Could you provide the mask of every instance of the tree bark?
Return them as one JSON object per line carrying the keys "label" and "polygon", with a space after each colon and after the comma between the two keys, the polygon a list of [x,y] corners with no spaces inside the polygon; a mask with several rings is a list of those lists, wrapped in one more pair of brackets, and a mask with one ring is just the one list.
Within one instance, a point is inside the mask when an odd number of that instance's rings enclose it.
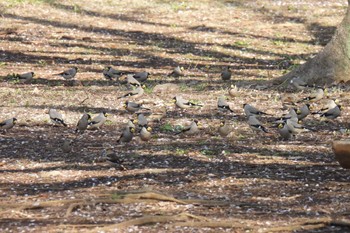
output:
{"label": "tree bark", "polygon": [[344,18],[338,27],[330,42],[325,46],[323,50],[314,57],[285,75],[276,79],[277,83],[280,83],[291,80],[294,76],[300,78],[309,84],[326,85],[337,83],[350,81],[350,0],[348,0],[348,6],[346,14]]}

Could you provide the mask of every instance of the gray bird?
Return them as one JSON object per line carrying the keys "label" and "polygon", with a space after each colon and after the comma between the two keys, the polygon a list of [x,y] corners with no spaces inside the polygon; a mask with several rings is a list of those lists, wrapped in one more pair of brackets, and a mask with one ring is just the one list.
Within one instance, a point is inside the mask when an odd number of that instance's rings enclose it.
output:
{"label": "gray bird", "polygon": [[115,69],[110,66],[106,67],[103,71],[103,74],[106,79],[111,80],[116,79],[114,80],[118,81],[120,76],[124,75],[124,72],[119,71]]}
{"label": "gray bird", "polygon": [[87,129],[89,122],[89,121],[91,118],[90,114],[84,113],[83,115],[78,122],[76,128],[75,132],[77,133],[78,132],[82,133]]}
{"label": "gray bird", "polygon": [[297,122],[298,122],[298,116],[294,108],[290,108],[289,112],[281,117],[277,119],[276,119],[275,123],[277,123],[277,124],[285,122],[287,119],[291,119]]}
{"label": "gray bird", "polygon": [[65,140],[63,143],[61,148],[64,153],[68,153],[72,151],[72,146],[73,142],[69,140]]}
{"label": "gray bird", "polygon": [[278,125],[278,131],[280,135],[283,140],[288,140],[292,138],[293,134],[289,127],[287,126],[286,122],[283,122]]}
{"label": "gray bird", "polygon": [[107,163],[115,167],[117,167],[121,170],[126,170],[126,169],[123,165],[124,160],[113,151],[110,149],[104,149],[102,153],[103,158],[105,159]]}
{"label": "gray bird", "polygon": [[143,127],[147,128],[148,124],[148,120],[147,119],[143,113],[138,113],[137,116],[137,121],[138,125],[141,129]]}
{"label": "gray bird", "polygon": [[221,74],[221,79],[225,81],[227,81],[231,79],[232,72],[231,74],[230,67],[228,66],[226,67],[225,67]]}
{"label": "gray bird", "polygon": [[304,104],[301,108],[296,110],[298,120],[302,120],[307,117],[310,113],[310,104]]}
{"label": "gray bird", "polygon": [[88,129],[100,129],[101,126],[106,122],[108,114],[104,111],[100,113],[91,120],[88,125],[89,125]]}
{"label": "gray bird", "polygon": [[175,67],[173,71],[169,74],[167,75],[170,76],[177,78],[181,76],[183,76],[183,67],[178,66],[176,67]]}
{"label": "gray bird", "polygon": [[134,75],[129,74],[128,76],[127,74],[126,80],[127,84],[135,87],[141,86],[140,82],[136,80],[133,76]]}
{"label": "gray bird", "polygon": [[134,74],[133,77],[134,78],[139,82],[145,82],[148,78],[150,75],[150,73],[146,72],[141,72]]}
{"label": "gray bird", "polygon": [[29,80],[33,79],[34,75],[35,76],[34,72],[28,72],[26,73],[20,74],[16,74],[15,77],[16,78],[20,80]]}
{"label": "gray bird", "polygon": [[129,119],[127,123],[127,127],[129,127],[136,128],[135,124],[137,123],[137,120],[131,119]]}
{"label": "gray bird", "polygon": [[184,99],[180,96],[175,96],[173,99],[173,101],[177,107],[181,108],[182,109],[193,107],[199,106],[197,107],[202,107],[203,105],[192,103],[194,102],[188,101]]}
{"label": "gray bird", "polygon": [[298,77],[294,77],[290,82],[290,84],[294,86],[297,90],[303,90],[308,87],[312,87],[310,86],[304,81]]}
{"label": "gray bird", "polygon": [[144,93],[144,91],[145,85],[141,85],[143,86],[139,86],[137,87],[133,90],[117,98],[119,99],[128,97],[132,97],[136,98],[141,97]]}
{"label": "gray bird", "polygon": [[141,104],[134,103],[134,102],[127,101],[124,103],[124,107],[128,112],[133,113],[137,112],[138,111],[143,109],[146,110],[151,110],[151,109],[143,107]]}
{"label": "gray bird", "polygon": [[74,78],[77,73],[78,69],[77,67],[72,67],[74,68],[69,69],[55,75],[59,75],[63,77],[63,78],[67,80],[72,79]]}
{"label": "gray bird", "polygon": [[151,139],[152,133],[151,135],[152,128],[150,127],[142,127],[140,133],[140,139],[143,141],[148,141]]}
{"label": "gray bird", "polygon": [[320,113],[320,117],[324,117],[328,119],[332,119],[332,120],[340,116],[341,115],[341,111],[342,107],[339,105],[338,105],[333,108],[332,108],[321,114]]}
{"label": "gray bird", "polygon": [[219,111],[224,111],[222,112],[229,111],[232,113],[234,112],[230,107],[226,100],[224,96],[220,96],[218,99],[218,101],[217,106]]}
{"label": "gray bird", "polygon": [[331,109],[337,107],[335,106],[339,105],[339,100],[337,99],[333,100],[335,99],[328,99],[321,109],[318,111],[311,114],[320,114],[325,112]]}
{"label": "gray bird", "polygon": [[249,115],[248,119],[248,123],[251,129],[255,131],[258,131],[266,133],[268,132],[264,126],[263,126],[259,120],[257,120],[255,115]]}
{"label": "gray bird", "polygon": [[66,127],[67,127],[67,125],[64,121],[61,113],[57,112],[56,109],[49,109],[49,116],[52,122],[56,125],[62,125]]}
{"label": "gray bird", "polygon": [[305,102],[303,101],[312,102],[316,102],[320,100],[324,97],[325,92],[323,88],[320,88],[316,89],[316,91],[312,93],[308,96],[296,102],[298,103]]}
{"label": "gray bird", "polygon": [[218,129],[218,131],[221,137],[225,137],[231,133],[232,129],[232,127],[226,122],[228,121],[221,121],[220,125]]}
{"label": "gray bird", "polygon": [[292,119],[287,119],[286,122],[287,127],[288,127],[292,134],[298,134],[304,132],[311,131],[302,125],[300,124],[299,123],[299,122]]}
{"label": "gray bird", "polygon": [[126,143],[131,141],[133,137],[133,135],[135,131],[136,130],[132,127],[128,127],[128,125],[124,130],[121,135],[117,141],[118,143],[122,142],[126,142]]}
{"label": "gray bird", "polygon": [[199,132],[199,127],[198,127],[200,123],[199,122],[198,120],[193,120],[190,125],[184,128],[179,132],[175,133],[177,134],[181,134],[181,133],[185,135],[193,135]]}
{"label": "gray bird", "polygon": [[5,120],[1,122],[0,123],[0,129],[7,130],[13,128],[16,123],[17,119],[15,118],[12,118]]}
{"label": "gray bird", "polygon": [[243,108],[246,115],[246,116],[255,115],[255,116],[258,115],[270,115],[266,113],[261,111],[254,107],[248,104],[243,104]]}

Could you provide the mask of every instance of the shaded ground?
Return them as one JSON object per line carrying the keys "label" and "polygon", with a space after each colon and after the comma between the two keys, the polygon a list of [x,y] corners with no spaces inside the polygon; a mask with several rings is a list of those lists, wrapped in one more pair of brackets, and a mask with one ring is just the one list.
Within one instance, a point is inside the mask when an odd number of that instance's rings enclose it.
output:
{"label": "shaded ground", "polygon": [[[279,93],[268,81],[282,74],[317,53],[330,39],[346,8],[346,1],[214,1],[106,1],[102,3],[98,1],[43,1],[1,1],[0,48],[0,76],[31,71],[36,72],[36,78],[29,83],[3,80],[0,84],[1,106],[0,119],[17,116],[18,124],[13,130],[0,135],[1,178],[0,188],[1,202],[1,228],[9,232],[28,231],[70,232],[75,231],[196,232],[209,231],[291,232],[345,232],[350,230],[329,219],[349,219],[349,171],[342,169],[334,159],[331,148],[331,140],[347,138],[349,94],[346,87],[329,89],[329,97],[340,99],[344,108],[342,116],[333,122],[325,123],[316,116],[309,116],[303,123],[314,130],[300,135],[293,141],[280,141],[272,124],[273,117],[263,117],[262,121],[271,131],[268,135],[252,133],[244,119],[241,105],[248,102],[276,116],[283,113],[280,97],[292,91],[288,88]],[[127,120],[132,117],[122,109],[123,99],[116,99],[126,91],[125,87],[104,79],[101,72],[109,64],[129,73],[146,70],[152,74],[143,101],[154,112],[163,107],[167,108],[167,115],[161,122],[152,124],[154,136],[150,142],[142,143],[136,136],[130,145],[120,145],[116,142]],[[101,131],[90,131],[77,140],[72,153],[62,153],[61,146],[64,140],[74,138],[74,126],[83,112],[99,113],[104,110],[110,113],[109,120]],[[201,109],[192,109],[182,113],[170,102],[176,92],[157,93],[152,91],[153,86],[164,83],[175,83],[185,98],[196,100],[206,105]],[[239,88],[236,97],[228,100],[239,117],[233,121],[232,115],[218,114],[216,108],[217,96],[226,95],[231,83]],[[174,135],[172,126],[181,125],[194,118],[203,124],[200,135],[186,138]],[[124,159],[125,171],[113,168],[101,158],[103,149],[111,147]],[[51,126],[46,112],[51,106],[63,112],[69,128]],[[70,86],[54,74],[73,66],[79,67],[77,86]],[[235,131],[226,139],[220,138],[215,131],[222,117],[232,122]],[[219,79],[222,67],[232,66],[233,80],[226,84]],[[186,76],[176,79],[166,76],[177,65],[184,66]],[[141,222],[126,222],[135,219]]]}

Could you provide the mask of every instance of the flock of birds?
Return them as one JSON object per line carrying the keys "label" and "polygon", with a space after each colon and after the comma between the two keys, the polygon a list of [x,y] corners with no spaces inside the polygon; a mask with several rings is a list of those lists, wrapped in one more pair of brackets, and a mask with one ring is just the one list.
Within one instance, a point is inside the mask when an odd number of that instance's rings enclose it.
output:
{"label": "flock of birds", "polygon": [[[282,140],[291,140],[296,134],[312,130],[302,125],[302,120],[311,114],[317,114],[329,120],[333,120],[341,115],[341,107],[337,100],[330,99],[326,99],[324,106],[319,111],[311,112],[312,104],[325,98],[325,89],[321,87],[310,86],[298,77],[294,77],[289,83],[296,89],[302,91],[306,89],[312,90],[308,96],[290,104],[288,114],[275,118],[274,123]],[[141,141],[149,141],[152,137],[152,129],[149,124],[149,120],[145,111],[152,111],[141,104],[127,100],[123,104],[126,111],[137,116],[128,121],[118,140],[118,143],[126,143],[130,142],[138,131]],[[132,97],[136,99],[144,94],[145,83],[150,76],[149,72],[141,72],[133,74],[127,74],[123,82],[119,79],[126,74],[111,67],[106,67],[103,71],[104,77],[109,80],[115,80],[128,86],[130,91],[117,99]],[[84,113],[77,123],[75,131],[76,135],[82,135],[87,129],[98,130],[103,126],[107,119],[108,113],[102,112],[92,118],[89,113]],[[252,130],[263,133],[268,133],[269,131],[261,122],[258,117],[269,114],[249,104],[244,104],[243,109],[246,116],[247,123]],[[201,108],[203,105],[184,99],[181,95],[177,95],[172,99],[176,107],[183,110],[191,108]],[[200,131],[200,122],[197,120],[193,120],[190,124],[179,131],[175,134],[194,135]],[[226,96],[219,96],[217,103],[217,109],[221,112],[232,114],[233,118],[237,117],[227,101]],[[49,109],[48,114],[53,124],[68,127],[63,118],[62,114],[55,109]],[[222,137],[227,137],[233,130],[232,124],[227,120],[222,120],[217,130],[218,134]],[[74,67],[57,74],[68,80],[73,80],[78,72],[78,68]],[[14,117],[0,122],[0,129],[7,131],[15,126],[17,119]],[[13,74],[12,77],[18,80],[31,80],[34,76],[34,71],[22,74]],[[225,67],[221,74],[221,79],[227,81],[231,79],[232,74],[229,67]],[[182,68],[178,66],[168,75],[177,78],[184,75]],[[71,151],[71,147],[72,141],[64,141],[62,150],[66,152]],[[234,97],[237,90],[235,86],[231,86],[227,94]],[[166,108],[159,116],[158,120],[166,116]]]}

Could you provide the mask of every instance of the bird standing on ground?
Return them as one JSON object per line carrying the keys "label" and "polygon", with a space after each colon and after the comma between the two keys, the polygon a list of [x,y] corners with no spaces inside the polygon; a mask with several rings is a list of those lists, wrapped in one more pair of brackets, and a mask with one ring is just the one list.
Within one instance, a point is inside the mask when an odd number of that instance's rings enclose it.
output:
{"label": "bird standing on ground", "polygon": [[67,127],[67,125],[64,121],[61,113],[57,112],[56,109],[49,109],[49,116],[52,122],[56,125],[62,125],[66,127]]}
{"label": "bird standing on ground", "polygon": [[264,126],[263,126],[259,120],[257,120],[255,115],[249,115],[248,119],[248,123],[251,129],[255,131],[258,131],[266,133],[268,132]]}
{"label": "bird standing on ground", "polygon": [[200,123],[199,122],[198,120],[193,120],[190,125],[184,128],[179,132],[175,133],[177,134],[181,134],[181,133],[185,135],[193,135],[199,132],[199,127],[198,127]]}
{"label": "bird standing on ground", "polygon": [[310,113],[310,104],[304,104],[301,108],[296,110],[298,120],[302,120],[307,117]]}
{"label": "bird standing on ground", "polygon": [[104,111],[100,113],[91,120],[88,125],[89,125],[88,129],[100,129],[101,126],[106,122],[108,114]]}
{"label": "bird standing on ground", "polygon": [[260,115],[270,115],[266,113],[261,111],[254,107],[249,104],[243,104],[243,108],[246,115],[246,116],[255,115],[253,116]]}
{"label": "bird standing on ground", "polygon": [[229,111],[232,113],[234,112],[230,107],[226,100],[224,96],[220,96],[218,99],[217,106],[219,111],[224,111],[222,112]]}
{"label": "bird standing on ground", "polygon": [[69,69],[55,75],[59,75],[61,76],[65,79],[67,80],[72,79],[76,76],[78,69],[77,67],[72,67],[74,68]]}
{"label": "bird standing on ground", "polygon": [[102,153],[103,158],[105,159],[107,163],[115,167],[117,167],[121,170],[126,170],[126,169],[123,165],[124,160],[119,156],[111,149],[104,149]]}
{"label": "bird standing on ground", "polygon": [[89,114],[85,113],[83,115],[78,122],[76,128],[75,132],[78,133],[76,132],[85,133],[83,132],[87,129],[89,122],[89,121],[91,118],[91,116]]}
{"label": "bird standing on ground", "polygon": [[73,142],[70,140],[65,140],[63,143],[61,148],[64,153],[68,153],[72,151],[72,146]]}
{"label": "bird standing on ground", "polygon": [[115,79],[117,81],[120,79],[118,78],[124,74],[124,72],[119,71],[115,69],[110,66],[107,67],[103,70],[103,74],[106,79],[111,80]]}
{"label": "bird standing on ground", "polygon": [[289,127],[288,127],[286,122],[281,122],[283,123],[279,123],[278,127],[278,131],[280,135],[283,140],[290,140],[288,139],[292,138],[293,134]]}
{"label": "bird standing on ground", "polygon": [[144,93],[144,89],[142,89],[146,86],[144,85],[140,86],[137,87],[133,90],[117,98],[119,99],[129,97],[137,98],[142,96]]}
{"label": "bird standing on ground", "polygon": [[33,79],[34,75],[35,76],[34,72],[29,72],[21,74],[17,74],[13,75],[16,76],[14,77],[20,80],[24,80],[28,81],[32,79]]}
{"label": "bird standing on ground", "polygon": [[131,86],[136,87],[142,86],[141,85],[141,83],[134,78],[132,74],[128,74],[126,77],[126,83]]}
{"label": "bird standing on ground", "polygon": [[7,130],[13,128],[17,121],[17,119],[15,118],[11,118],[6,120],[5,120],[1,122],[0,123],[0,129],[5,130]]}
{"label": "bird standing on ground", "polygon": [[300,91],[301,90],[303,90],[308,87],[312,87],[310,86],[304,81],[298,77],[294,77],[290,82],[290,84],[294,86],[296,89]]}
{"label": "bird standing on ground", "polygon": [[231,76],[232,74],[229,66],[225,67],[221,74],[221,79],[225,81],[227,81],[231,79]]}
{"label": "bird standing on ground", "polygon": [[231,133],[232,129],[232,127],[226,122],[228,121],[221,121],[220,125],[218,129],[218,131],[221,137],[225,137]]}
{"label": "bird standing on ground", "polygon": [[177,78],[181,76],[183,76],[183,67],[178,66],[176,67],[175,67],[173,71],[169,74],[167,75],[170,76]]}
{"label": "bird standing on ground", "polygon": [[199,106],[197,107],[202,107],[203,105],[192,103],[194,102],[188,101],[184,99],[180,96],[175,96],[173,99],[173,101],[177,107],[181,108],[182,109],[193,107]]}
{"label": "bird standing on ground", "polygon": [[123,142],[130,142],[132,140],[134,132],[135,132],[135,128],[131,127],[129,127],[127,126],[124,130],[121,135],[117,141],[118,143]]}
{"label": "bird standing on ground", "polygon": [[124,107],[128,112],[133,113],[137,112],[138,111],[143,109],[146,110],[151,110],[151,109],[143,107],[141,104],[134,103],[134,102],[127,101],[124,103]]}
{"label": "bird standing on ground", "polygon": [[138,113],[137,116],[137,121],[138,125],[141,129],[143,127],[147,128],[148,122],[148,121],[144,114],[142,113]]}
{"label": "bird standing on ground", "polygon": [[328,110],[327,111],[320,114],[320,117],[325,117],[325,118],[333,120],[334,119],[340,116],[341,115],[341,111],[342,107],[339,105],[335,106],[335,107]]}
{"label": "bird standing on ground", "polygon": [[325,92],[323,88],[319,88],[314,92],[312,93],[308,96],[298,101],[297,103],[300,103],[305,101],[312,102],[316,102],[320,100],[324,97]]}
{"label": "bird standing on ground", "polygon": [[140,139],[143,141],[148,141],[151,139],[152,133],[151,135],[152,128],[150,127],[142,127],[140,133]]}
{"label": "bird standing on ground", "polygon": [[133,78],[134,78],[139,82],[144,82],[149,78],[150,74],[151,73],[145,72],[139,72],[135,74],[134,73]]}

